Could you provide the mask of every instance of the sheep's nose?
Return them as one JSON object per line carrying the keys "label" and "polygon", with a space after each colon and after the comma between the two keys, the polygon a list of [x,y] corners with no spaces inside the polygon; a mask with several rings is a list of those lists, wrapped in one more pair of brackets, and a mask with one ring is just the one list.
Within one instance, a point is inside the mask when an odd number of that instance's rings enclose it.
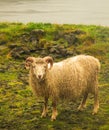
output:
{"label": "sheep's nose", "polygon": [[41,75],[38,75],[38,78],[41,79]]}

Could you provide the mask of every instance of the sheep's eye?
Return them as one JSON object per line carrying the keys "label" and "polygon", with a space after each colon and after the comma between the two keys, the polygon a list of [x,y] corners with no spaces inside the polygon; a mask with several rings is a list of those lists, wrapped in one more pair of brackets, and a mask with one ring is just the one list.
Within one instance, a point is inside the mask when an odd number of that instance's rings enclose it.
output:
{"label": "sheep's eye", "polygon": [[44,67],[46,70],[46,65]]}
{"label": "sheep's eye", "polygon": [[32,67],[35,68],[35,66]]}

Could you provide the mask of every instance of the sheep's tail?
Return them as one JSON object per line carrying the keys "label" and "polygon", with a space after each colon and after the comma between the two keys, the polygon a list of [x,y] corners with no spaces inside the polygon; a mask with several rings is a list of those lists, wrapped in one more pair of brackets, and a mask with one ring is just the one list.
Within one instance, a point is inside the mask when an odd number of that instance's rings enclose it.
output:
{"label": "sheep's tail", "polygon": [[100,62],[97,58],[97,66],[98,74],[100,72],[101,66]]}

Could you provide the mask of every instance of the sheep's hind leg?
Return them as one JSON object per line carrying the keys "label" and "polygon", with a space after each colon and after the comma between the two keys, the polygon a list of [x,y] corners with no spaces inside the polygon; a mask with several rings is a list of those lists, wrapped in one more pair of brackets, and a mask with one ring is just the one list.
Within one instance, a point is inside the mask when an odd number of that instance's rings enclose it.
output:
{"label": "sheep's hind leg", "polygon": [[51,121],[56,120],[56,118],[58,114],[56,106],[56,102],[53,102],[52,105],[53,105],[53,109],[51,119]]}
{"label": "sheep's hind leg", "polygon": [[86,106],[86,102],[88,95],[88,93],[85,93],[82,101],[78,108],[78,111],[82,111]]}
{"label": "sheep's hind leg", "polygon": [[92,115],[93,113],[93,115],[96,114],[97,114],[99,107],[98,92],[98,90],[97,90],[94,95],[94,107]]}
{"label": "sheep's hind leg", "polygon": [[48,104],[48,98],[45,98],[44,106],[43,111],[41,115],[41,117],[46,117],[48,110],[47,106]]}

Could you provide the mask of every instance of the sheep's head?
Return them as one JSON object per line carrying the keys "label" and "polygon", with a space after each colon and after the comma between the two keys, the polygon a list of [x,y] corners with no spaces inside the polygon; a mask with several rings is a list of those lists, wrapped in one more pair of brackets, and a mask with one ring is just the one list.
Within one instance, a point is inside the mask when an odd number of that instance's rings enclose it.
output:
{"label": "sheep's head", "polygon": [[51,69],[53,65],[53,61],[52,57],[49,56],[42,58],[28,57],[26,60],[25,66],[27,69],[31,69],[33,74],[34,74],[39,82],[43,81],[45,79],[47,71]]}

